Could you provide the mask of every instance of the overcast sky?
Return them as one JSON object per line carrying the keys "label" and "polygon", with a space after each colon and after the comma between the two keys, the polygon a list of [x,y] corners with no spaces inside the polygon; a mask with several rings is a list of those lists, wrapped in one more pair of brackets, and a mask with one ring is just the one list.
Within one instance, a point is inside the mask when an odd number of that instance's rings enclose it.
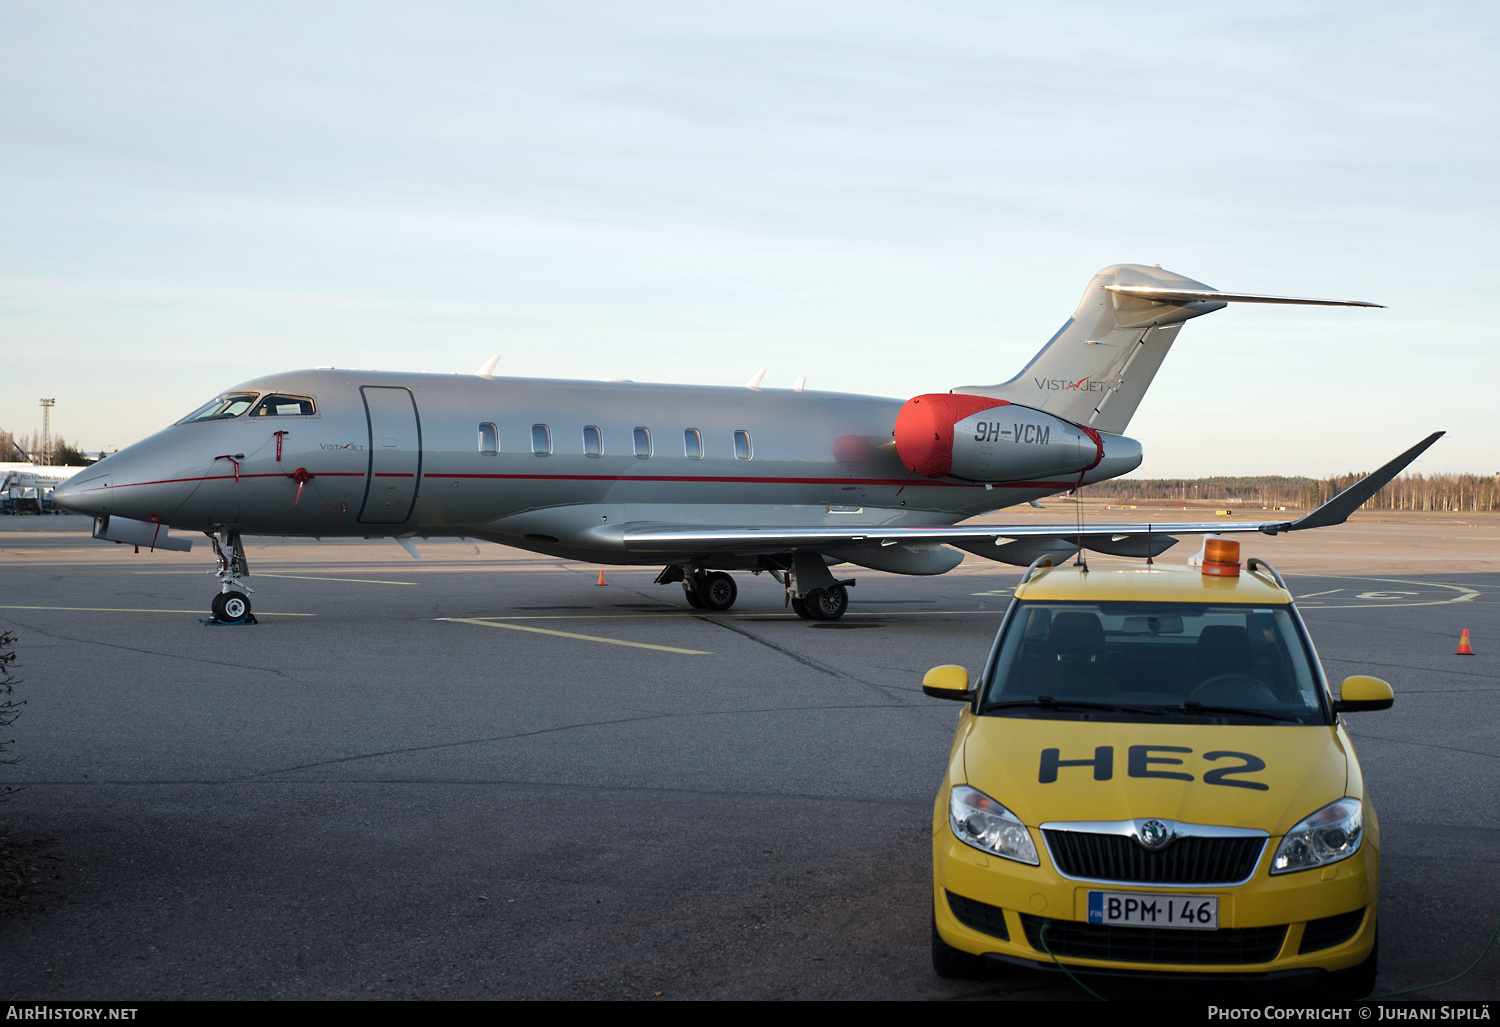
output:
{"label": "overcast sky", "polygon": [[1128,432],[1146,446],[1146,476],[1334,472],[1372,468],[1436,428],[1451,432],[1416,469],[1500,471],[1496,433],[1500,31],[1495,3],[714,3],[77,3],[0,1],[0,429],[39,429],[38,397],[56,397],[53,430],[87,449],[128,445],[245,378],[317,364],[468,373],[498,352],[501,374],[738,384],[768,365],[767,385],[903,396],[1009,379],[1070,314],[1091,274],[1112,262],[1158,264],[1221,289],[1370,300],[1389,310],[1236,306],[1188,324]]}

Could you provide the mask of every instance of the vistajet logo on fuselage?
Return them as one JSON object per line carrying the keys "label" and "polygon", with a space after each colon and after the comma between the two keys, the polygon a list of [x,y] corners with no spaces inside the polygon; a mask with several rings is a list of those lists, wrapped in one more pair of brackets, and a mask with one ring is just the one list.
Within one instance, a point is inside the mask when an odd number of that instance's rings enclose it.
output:
{"label": "vistajet logo on fuselage", "polygon": [[1063,379],[1049,379],[1033,378],[1033,381],[1040,390],[1049,391],[1078,390],[1088,392],[1095,392],[1104,391],[1106,387],[1103,382],[1089,380],[1094,376],[1088,376],[1075,382]]}

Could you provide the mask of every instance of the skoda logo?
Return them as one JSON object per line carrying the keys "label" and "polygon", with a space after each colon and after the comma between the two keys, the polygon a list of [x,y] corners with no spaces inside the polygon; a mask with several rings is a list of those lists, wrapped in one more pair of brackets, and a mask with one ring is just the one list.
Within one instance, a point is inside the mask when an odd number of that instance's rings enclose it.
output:
{"label": "skoda logo", "polygon": [[1155,850],[1161,848],[1171,840],[1172,832],[1166,823],[1159,820],[1152,819],[1141,822],[1137,825],[1137,839],[1140,844],[1149,849]]}

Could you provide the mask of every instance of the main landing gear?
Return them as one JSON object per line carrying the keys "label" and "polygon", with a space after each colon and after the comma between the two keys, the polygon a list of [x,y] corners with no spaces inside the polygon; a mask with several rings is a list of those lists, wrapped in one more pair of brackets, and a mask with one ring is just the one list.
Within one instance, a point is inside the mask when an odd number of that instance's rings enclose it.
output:
{"label": "main landing gear", "polygon": [[246,593],[254,591],[238,579],[249,574],[239,533],[224,531],[216,535],[208,533],[219,562],[217,570],[209,572],[216,574],[221,582],[220,593],[214,596],[211,607],[214,622],[224,624],[253,624],[257,622],[251,611],[251,603]]}
{"label": "main landing gear", "polygon": [[801,619],[828,621],[837,620],[847,611],[849,603],[847,587],[841,583],[827,587],[810,591],[804,597],[790,596],[790,606]]}
{"label": "main landing gear", "polygon": [[[788,569],[772,571],[781,575],[785,585],[788,605],[802,620],[831,621],[841,618],[850,606],[848,587],[854,584],[853,579],[835,580],[820,555],[797,552]],[[667,565],[654,581],[658,584],[681,583],[686,600],[692,608],[712,613],[729,611],[737,599],[737,587],[733,577],[722,571],[710,571],[678,565]]]}
{"label": "main landing gear", "polygon": [[685,576],[682,583],[686,599],[695,608],[717,613],[729,610],[734,604],[737,598],[737,586],[732,577],[727,573],[721,571],[709,572],[698,571],[690,577]]}
{"label": "main landing gear", "polygon": [[721,571],[710,572],[669,564],[655,579],[656,584],[669,584],[673,582],[681,582],[685,597],[690,607],[715,613],[725,612],[733,606],[737,598],[737,585],[730,575]]}

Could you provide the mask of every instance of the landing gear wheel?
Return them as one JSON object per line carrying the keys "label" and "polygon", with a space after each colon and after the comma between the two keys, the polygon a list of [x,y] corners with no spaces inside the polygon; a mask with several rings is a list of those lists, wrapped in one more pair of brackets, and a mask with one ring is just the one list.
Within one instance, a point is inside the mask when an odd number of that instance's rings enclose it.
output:
{"label": "landing gear wheel", "polygon": [[211,605],[211,612],[214,619],[221,621],[225,620],[223,605],[226,597],[222,592],[214,596]]}
{"label": "landing gear wheel", "polygon": [[835,585],[829,588],[817,590],[806,594],[805,601],[813,620],[832,621],[841,618],[848,609],[848,589],[842,585]]}
{"label": "landing gear wheel", "polygon": [[703,608],[715,612],[725,612],[732,607],[737,597],[737,587],[732,577],[725,572],[713,572],[701,579],[698,591],[698,598]]}
{"label": "landing gear wheel", "polygon": [[931,945],[932,965],[935,973],[942,978],[956,980],[971,980],[987,976],[988,962],[983,957],[964,952],[949,945],[943,940],[938,931],[934,914],[932,918],[931,933]]}
{"label": "landing gear wheel", "polygon": [[790,601],[791,607],[798,617],[805,620],[813,619],[813,615],[804,599],[796,597],[792,597]]}
{"label": "landing gear wheel", "polygon": [[684,581],[683,586],[683,591],[686,599],[690,606],[696,609],[703,609],[703,604],[695,587],[688,581]]}
{"label": "landing gear wheel", "polygon": [[251,604],[248,598],[243,592],[231,591],[220,595],[215,604],[218,608],[218,618],[226,623],[235,624],[242,623],[249,619],[251,611]]}

